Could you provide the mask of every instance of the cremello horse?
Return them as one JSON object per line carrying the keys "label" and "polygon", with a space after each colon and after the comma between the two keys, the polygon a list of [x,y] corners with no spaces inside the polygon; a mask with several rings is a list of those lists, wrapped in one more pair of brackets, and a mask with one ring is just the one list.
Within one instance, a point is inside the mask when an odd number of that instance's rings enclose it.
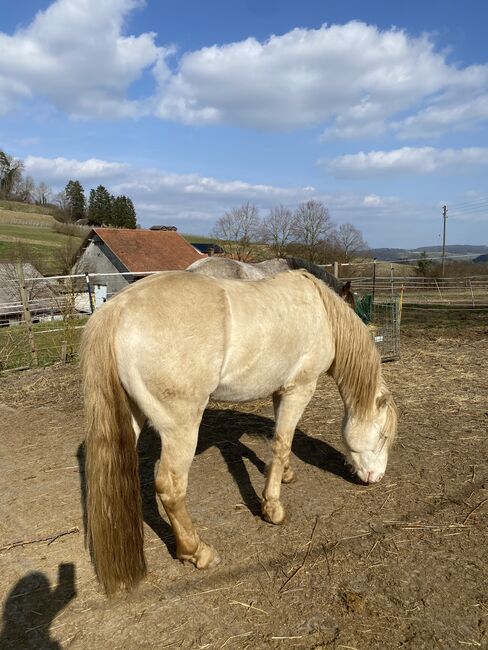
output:
{"label": "cremello horse", "polygon": [[193,263],[185,270],[193,272],[220,278],[232,278],[250,280],[256,280],[274,276],[282,272],[290,270],[304,269],[323,281],[340,296],[354,309],[355,303],[350,280],[344,283],[320,266],[303,259],[294,257],[276,258],[253,264],[218,256],[211,256]]}
{"label": "cremello horse", "polygon": [[345,406],[343,437],[353,469],[364,482],[379,482],[385,471],[389,449],[396,433],[396,414],[393,400],[381,377],[380,359],[367,329],[347,305],[323,283],[304,271],[289,271],[261,281],[224,280],[185,272],[166,272],[138,281],[103,305],[90,319],[83,337],[82,359],[87,420],[86,457],[88,534],[97,575],[108,594],[120,586],[133,587],[144,575],[143,528],[136,439],[147,417],[162,438],[162,454],[154,484],[176,536],[177,557],[194,563],[198,568],[212,567],[220,560],[214,548],[202,541],[192,525],[185,501],[189,468],[195,452],[200,422],[209,398],[237,402],[272,395],[276,420],[272,459],[269,465],[262,500],[262,514],[268,522],[280,524],[285,514],[280,498],[280,482],[291,482],[290,450],[296,425],[314,392],[319,374],[325,370],[335,379]]}

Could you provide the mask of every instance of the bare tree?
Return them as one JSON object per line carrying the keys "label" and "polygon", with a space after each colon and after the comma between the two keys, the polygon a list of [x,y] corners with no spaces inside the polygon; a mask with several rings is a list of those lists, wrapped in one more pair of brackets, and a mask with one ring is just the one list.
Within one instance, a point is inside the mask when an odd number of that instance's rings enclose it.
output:
{"label": "bare tree", "polygon": [[249,201],[238,208],[235,208],[227,212],[217,220],[212,233],[214,237],[218,239],[224,249],[234,257],[239,260],[246,261],[252,260],[256,250],[256,242],[259,237],[260,225],[259,215],[257,207]]}
{"label": "bare tree", "polygon": [[337,253],[343,262],[348,262],[359,252],[368,248],[368,246],[363,237],[362,232],[350,223],[344,223],[346,224],[341,224],[334,234],[333,240]]}
{"label": "bare tree", "polygon": [[45,182],[40,182],[36,188],[34,194],[35,202],[40,205],[44,205],[48,204],[51,194],[51,190]]}
{"label": "bare tree", "polygon": [[68,200],[64,191],[59,191],[54,197],[54,203],[58,209],[57,214],[55,218],[64,222],[70,221],[70,213],[69,204]]}
{"label": "bare tree", "polygon": [[19,175],[16,180],[13,188],[11,194],[12,197],[19,201],[27,203],[32,203],[34,198],[35,186],[35,182],[31,176],[25,176]]}
{"label": "bare tree", "polygon": [[261,234],[263,241],[269,245],[275,255],[282,257],[287,253],[287,245],[292,241],[293,237],[294,216],[291,210],[279,204],[279,206],[272,208],[266,218],[263,220]]}
{"label": "bare tree", "polygon": [[308,258],[312,262],[318,262],[324,255],[326,242],[334,226],[327,209],[322,202],[312,199],[299,205],[294,215],[293,232],[294,238],[297,243],[302,245]]}
{"label": "bare tree", "polygon": [[53,262],[56,268],[56,272],[62,275],[68,275],[72,273],[76,273],[76,264],[79,250],[83,240],[77,237],[70,235],[68,235],[61,246],[55,249],[53,256]]}

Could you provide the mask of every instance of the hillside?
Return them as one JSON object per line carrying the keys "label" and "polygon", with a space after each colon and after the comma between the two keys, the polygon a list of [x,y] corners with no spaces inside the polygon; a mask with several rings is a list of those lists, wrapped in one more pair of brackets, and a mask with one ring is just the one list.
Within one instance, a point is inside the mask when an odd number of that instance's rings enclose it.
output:
{"label": "hillside", "polygon": [[[404,259],[414,259],[420,256],[424,251],[432,257],[440,257],[442,253],[442,246],[423,246],[412,249],[394,248],[373,248],[364,252],[370,257],[375,257],[379,260],[383,260],[400,261]],[[461,255],[466,256],[465,260],[473,259],[479,255],[488,253],[488,245],[466,245],[454,244],[452,245],[446,245],[445,249],[447,255]]]}
{"label": "hillside", "polygon": [[[20,258],[26,261],[31,261],[44,275],[61,273],[71,250],[81,245],[82,237],[58,232],[64,227],[54,217],[55,209],[47,207],[2,200],[0,204],[0,260],[11,260]],[[80,230],[77,234],[82,235]]]}

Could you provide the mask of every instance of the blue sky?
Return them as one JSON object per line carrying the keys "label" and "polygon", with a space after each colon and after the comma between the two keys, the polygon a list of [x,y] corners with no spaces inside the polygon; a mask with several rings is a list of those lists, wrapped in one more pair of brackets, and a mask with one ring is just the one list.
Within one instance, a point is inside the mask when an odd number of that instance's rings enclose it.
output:
{"label": "blue sky", "polygon": [[473,0],[388,3],[377,1],[216,0],[195,2],[155,0],[27,0],[2,4],[0,11],[0,148],[25,161],[27,173],[58,191],[70,179],[79,179],[86,191],[99,184],[132,197],[142,226],[169,222],[185,232],[207,234],[222,213],[250,199],[263,214],[279,203],[293,208],[310,197],[324,201],[335,223],[353,222],[372,246],[413,247],[440,243],[441,205],[448,204],[448,243],[488,244],[488,51],[485,30],[488,19],[488,3]]}

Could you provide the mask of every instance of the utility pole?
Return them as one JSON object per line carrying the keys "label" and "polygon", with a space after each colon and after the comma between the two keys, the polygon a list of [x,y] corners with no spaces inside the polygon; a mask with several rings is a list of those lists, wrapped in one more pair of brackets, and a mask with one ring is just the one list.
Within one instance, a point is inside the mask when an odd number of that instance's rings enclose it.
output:
{"label": "utility pole", "polygon": [[442,255],[442,264],[441,271],[442,277],[444,277],[445,257],[445,253],[446,231],[447,211],[447,207],[445,204],[443,207],[443,234]]}

